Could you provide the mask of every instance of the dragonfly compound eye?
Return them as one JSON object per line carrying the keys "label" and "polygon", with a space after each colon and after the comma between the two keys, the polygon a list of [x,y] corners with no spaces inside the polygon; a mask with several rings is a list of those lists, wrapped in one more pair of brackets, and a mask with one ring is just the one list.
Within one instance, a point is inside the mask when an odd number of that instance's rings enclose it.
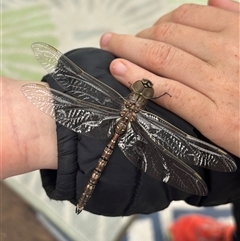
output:
{"label": "dragonfly compound eye", "polygon": [[146,79],[142,79],[141,81],[144,87],[147,88],[152,88],[153,86],[152,82],[150,80]]}
{"label": "dragonfly compound eye", "polygon": [[154,94],[154,89],[152,88],[146,88],[142,91],[142,95],[145,99],[149,99],[153,98]]}
{"label": "dragonfly compound eye", "polygon": [[141,93],[143,97],[147,99],[151,99],[154,95],[154,91],[152,82],[150,80],[146,79],[142,79],[142,81],[141,81],[144,88],[142,91],[142,93]]}
{"label": "dragonfly compound eye", "polygon": [[133,82],[132,88],[134,92],[139,94],[142,93],[143,89],[145,88],[142,82],[142,80],[137,80],[134,84]]}

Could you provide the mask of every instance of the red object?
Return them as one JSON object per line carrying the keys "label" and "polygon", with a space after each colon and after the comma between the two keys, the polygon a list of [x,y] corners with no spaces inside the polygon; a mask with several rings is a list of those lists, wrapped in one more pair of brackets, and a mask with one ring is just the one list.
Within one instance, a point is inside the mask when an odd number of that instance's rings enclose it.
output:
{"label": "red object", "polygon": [[210,217],[198,215],[189,215],[180,218],[173,223],[170,227],[169,231],[170,233],[171,241],[233,241],[233,235],[235,228],[233,225],[225,224],[215,220]]}

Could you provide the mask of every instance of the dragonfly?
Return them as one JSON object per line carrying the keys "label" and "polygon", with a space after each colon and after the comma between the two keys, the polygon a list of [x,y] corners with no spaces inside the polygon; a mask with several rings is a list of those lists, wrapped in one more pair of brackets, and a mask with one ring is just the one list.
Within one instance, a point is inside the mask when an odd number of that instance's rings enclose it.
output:
{"label": "dragonfly", "polygon": [[59,51],[53,47],[45,43],[38,42],[31,45],[33,52],[39,62],[60,86],[67,92],[63,93],[38,83],[30,83],[22,86],[22,92],[33,104],[60,124],[78,133],[92,138],[109,139],[109,141],[98,161],[76,205],[76,213],[79,214],[86,206],[116,146],[117,145],[128,159],[141,170],[156,179],[185,192],[201,196],[207,195],[208,191],[207,185],[201,177],[189,164],[218,171],[227,172],[232,172],[236,170],[236,165],[232,157],[226,152],[218,147],[203,141],[188,134],[179,129],[162,118],[145,110],[147,101],[154,98],[154,90],[152,82],[147,79],[138,80],[131,85],[129,94],[125,99],[116,91],[84,71]]}

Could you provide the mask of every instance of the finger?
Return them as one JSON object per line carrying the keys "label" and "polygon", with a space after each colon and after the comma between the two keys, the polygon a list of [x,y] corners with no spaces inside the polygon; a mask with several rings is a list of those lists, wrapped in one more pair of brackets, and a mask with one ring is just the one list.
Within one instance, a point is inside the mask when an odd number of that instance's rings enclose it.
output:
{"label": "finger", "polygon": [[[202,117],[207,118],[210,110],[215,108],[215,104],[209,99],[204,95],[194,90],[183,84],[173,80],[160,77],[126,60],[122,59],[117,59],[111,62],[110,69],[111,73],[117,80],[123,84],[128,87],[129,83],[133,83],[137,80],[145,78],[151,80],[152,84],[153,82],[155,92],[154,97],[161,96],[163,93],[167,93],[172,96],[170,97],[166,95],[160,98],[155,99],[154,102],[169,110],[187,121],[197,128],[202,132],[204,132],[204,130],[208,130],[209,122],[202,122]],[[210,133],[202,133],[208,136]],[[205,113],[207,109],[209,112]]]}
{"label": "finger", "polygon": [[208,5],[211,6],[212,6],[224,9],[230,11],[236,12],[240,12],[240,4],[234,1],[230,0],[208,0]]}
{"label": "finger", "polygon": [[[229,11],[221,10],[218,8],[207,6],[192,4],[184,4],[175,10],[165,15],[158,20],[154,25],[157,25],[164,22],[171,22],[180,24],[195,28],[196,28],[208,31],[218,32],[222,30],[228,25],[230,20],[231,20],[231,14]],[[209,21],[210,17],[212,18],[210,19],[214,19],[217,21]]]}
{"label": "finger", "polygon": [[127,59],[132,62],[158,75],[163,76],[167,78],[172,79],[179,81],[192,88],[202,93],[206,92],[206,83],[209,90],[214,88],[213,82],[208,82],[204,81],[209,78],[207,75],[212,68],[209,64],[171,45],[156,41],[139,38],[133,36],[112,34],[107,34],[102,37],[101,42],[101,47],[117,56]]}
{"label": "finger", "polygon": [[165,22],[167,23],[162,23],[149,28],[142,31],[136,35],[138,37],[155,40],[167,43],[186,52],[203,60],[210,63],[214,62],[214,59],[216,51],[216,46],[222,46],[216,44],[217,39],[215,33],[194,28],[175,23]]}

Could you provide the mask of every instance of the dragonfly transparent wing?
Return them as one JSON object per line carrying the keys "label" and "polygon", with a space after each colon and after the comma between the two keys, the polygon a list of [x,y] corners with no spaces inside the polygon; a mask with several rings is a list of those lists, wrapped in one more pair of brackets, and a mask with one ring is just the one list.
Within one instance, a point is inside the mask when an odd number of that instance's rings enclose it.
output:
{"label": "dragonfly transparent wing", "polygon": [[111,88],[95,78],[85,72],[81,69],[64,55],[53,47],[45,43],[33,43],[32,48],[34,54],[40,63],[45,69],[63,89],[65,89],[69,95],[73,96],[80,100],[101,105],[112,108],[120,109],[124,101],[123,97],[117,92]]}
{"label": "dragonfly transparent wing", "polygon": [[83,134],[83,135],[101,139],[109,138],[113,132],[114,125],[116,120],[119,116],[119,112],[117,110],[102,106],[98,106],[94,104],[84,102],[55,90],[40,84],[27,84],[22,87],[22,91],[27,98],[37,107],[55,120],[62,125],[76,132]]}
{"label": "dragonfly transparent wing", "polygon": [[188,165],[181,161],[175,156],[159,145],[156,145],[153,141],[141,127],[136,123],[132,123],[132,128],[128,128],[127,132],[119,139],[118,145],[125,155],[132,163],[152,177],[176,188],[189,193],[203,196],[207,195],[208,190],[206,184],[198,174],[191,168]]}
{"label": "dragonfly transparent wing", "polygon": [[171,153],[177,158],[189,164],[195,165],[210,169],[217,171],[231,172],[236,170],[237,166],[231,156],[219,148],[191,136],[180,130],[166,121],[159,117],[151,113],[145,111],[141,111],[137,117],[137,121],[140,126],[145,130],[147,134],[153,141],[157,145],[161,146],[169,152],[167,153]]}

